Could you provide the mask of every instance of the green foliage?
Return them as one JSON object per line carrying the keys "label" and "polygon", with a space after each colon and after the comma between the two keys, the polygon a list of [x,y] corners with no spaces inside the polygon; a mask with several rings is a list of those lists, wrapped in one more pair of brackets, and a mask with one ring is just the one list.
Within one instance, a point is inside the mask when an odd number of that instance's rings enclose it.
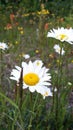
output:
{"label": "green foliage", "polygon": [[13,1],[15,0],[2,0],[0,4],[6,6],[4,7],[11,5],[14,7],[14,6],[19,5],[17,6],[23,8],[24,7],[26,11],[27,12],[31,12],[36,11],[41,9],[41,4],[44,3],[46,9],[48,9],[52,14],[53,12],[56,16],[60,15],[58,16],[67,16],[70,14],[68,13],[73,13],[73,1],[71,0],[70,1],[66,0],[51,0],[53,1],[50,0],[46,1],[32,0],[20,0],[22,1],[18,0]]}
{"label": "green foliage", "polygon": [[[64,0],[52,0],[54,1],[49,0],[48,2],[44,1],[43,0],[44,6],[44,8],[49,10],[50,14],[46,15],[42,14],[38,15],[36,12],[40,10],[41,12],[40,6],[42,2],[39,2],[39,0],[23,0],[17,3],[17,5],[16,6],[15,1],[11,0],[13,1],[8,1],[8,3],[5,2],[7,1],[1,1],[0,20],[0,41],[2,42],[6,42],[10,49],[0,52],[0,71],[1,75],[0,76],[2,81],[0,83],[0,130],[72,130],[73,128],[73,107],[71,103],[69,102],[73,87],[73,72],[71,68],[68,67],[72,64],[73,64],[73,49],[71,45],[65,44],[64,48],[66,52],[64,56],[62,57],[61,57],[55,52],[53,48],[55,44],[59,43],[60,44],[57,40],[49,38],[48,40],[47,36],[47,32],[52,28],[56,28],[61,26],[68,27],[73,26],[72,10],[72,1],[68,2],[68,0],[62,1]],[[47,97],[44,100],[40,94],[37,95],[36,92],[32,94],[27,90],[23,90],[23,99],[21,104],[20,100],[20,92],[18,88],[18,92],[16,92],[16,86],[18,87],[16,83],[10,80],[10,74],[15,65],[21,65],[21,61],[27,61],[28,63],[28,59],[24,59],[23,55],[29,53],[30,57],[30,60],[41,59],[43,60],[45,65],[49,68],[50,68],[50,72],[52,77],[51,80],[51,84],[50,88],[53,93],[53,97]],[[14,14],[15,16],[12,21],[10,18],[10,14]],[[10,26],[6,26],[11,24],[11,28],[6,28]],[[48,27],[46,29],[45,26],[46,22]],[[55,91],[56,88],[59,91]],[[31,12],[35,11],[34,14]]]}

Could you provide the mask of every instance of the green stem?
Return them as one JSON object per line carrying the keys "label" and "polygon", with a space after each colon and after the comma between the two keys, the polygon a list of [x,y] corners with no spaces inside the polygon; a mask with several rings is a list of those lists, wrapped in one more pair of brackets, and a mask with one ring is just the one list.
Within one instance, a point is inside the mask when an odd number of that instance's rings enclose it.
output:
{"label": "green stem", "polygon": [[[33,116],[31,114],[30,122],[29,123],[28,130],[31,130],[32,126],[32,124]],[[34,113],[34,111],[36,104],[38,97],[38,93],[37,95],[33,106],[32,113]]]}
{"label": "green stem", "polygon": [[[15,130],[15,125],[17,125],[17,130],[26,130],[24,129],[23,128],[23,123],[20,110],[17,111],[17,108],[15,111],[15,115],[12,125],[12,130]],[[17,121],[19,118],[20,123]]]}
{"label": "green stem", "polygon": [[57,78],[58,82],[57,87],[56,100],[56,130],[59,130],[59,105],[60,99],[59,92],[61,80],[62,72],[62,54],[61,56],[62,52],[62,46],[61,46],[59,58],[58,71],[58,80]]}
{"label": "green stem", "polygon": [[53,90],[52,91],[53,95],[52,102],[52,107],[51,112],[53,113],[54,112],[55,102],[55,92],[54,81],[52,85],[53,85]]}
{"label": "green stem", "polygon": [[0,55],[1,53],[0,60],[0,85],[2,85],[2,72],[3,74],[2,69],[2,49],[1,51]]}

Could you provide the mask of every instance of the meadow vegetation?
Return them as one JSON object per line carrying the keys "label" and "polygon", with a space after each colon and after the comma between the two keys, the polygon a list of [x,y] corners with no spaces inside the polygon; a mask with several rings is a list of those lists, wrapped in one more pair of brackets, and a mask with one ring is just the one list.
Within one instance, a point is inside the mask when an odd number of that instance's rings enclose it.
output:
{"label": "meadow vegetation", "polygon": [[[0,3],[0,130],[73,130],[73,37],[73,0],[46,0],[45,1],[39,0],[25,0],[19,1],[21,0],[13,1],[1,0]],[[42,87],[41,89],[33,87],[36,83],[32,80],[30,84],[30,79],[25,81],[25,76],[22,74],[30,72],[30,76],[35,77],[37,83],[38,82],[43,81],[43,83],[40,83]],[[55,37],[55,36],[51,37],[47,35],[49,31],[55,29],[57,33],[57,29],[58,31],[59,36]],[[25,89],[22,83],[25,82],[27,88]],[[60,34],[61,33],[59,29],[63,29],[64,33]],[[38,80],[39,75],[43,75],[43,79],[39,78]],[[11,80],[11,73],[15,80]],[[38,75],[34,75],[35,69]],[[70,42],[67,40],[70,36]],[[15,69],[15,66],[19,66]],[[50,70],[47,72],[47,68]],[[22,62],[24,62],[23,64],[22,66]],[[68,36],[65,35],[68,34]]]}

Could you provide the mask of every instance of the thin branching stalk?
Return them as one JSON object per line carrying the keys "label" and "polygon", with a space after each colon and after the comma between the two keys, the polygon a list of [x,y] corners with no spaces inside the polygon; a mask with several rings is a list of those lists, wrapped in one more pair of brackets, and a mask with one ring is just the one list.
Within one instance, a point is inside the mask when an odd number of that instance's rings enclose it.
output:
{"label": "thin branching stalk", "polygon": [[[28,130],[31,130],[32,126],[33,115],[31,115],[30,120],[28,127]],[[38,96],[38,94],[37,94],[34,104],[33,103],[32,113],[34,113],[34,110],[37,102]]]}
{"label": "thin branching stalk", "polygon": [[58,77],[57,82],[57,86],[56,99],[56,114],[55,112],[56,116],[56,130],[60,129],[59,128],[59,104],[60,98],[60,94],[59,90],[61,81],[62,71],[62,46],[61,46],[59,58],[58,71]]}
{"label": "thin branching stalk", "polygon": [[3,74],[2,69],[2,56],[3,58],[2,50],[0,50],[1,51],[0,56],[0,84],[2,87],[2,72]]}
{"label": "thin branching stalk", "polygon": [[16,108],[15,113],[15,114],[12,125],[12,130],[15,130],[15,126],[17,126],[17,130],[25,130],[23,127],[23,122],[20,110],[18,108],[18,112]]}
{"label": "thin branching stalk", "polygon": [[[12,117],[5,113],[2,114],[9,118],[9,120],[13,121],[11,122],[15,121]],[[16,124],[19,128],[20,130],[24,130],[23,129],[19,122],[16,120]],[[11,130],[11,128],[9,129]]]}

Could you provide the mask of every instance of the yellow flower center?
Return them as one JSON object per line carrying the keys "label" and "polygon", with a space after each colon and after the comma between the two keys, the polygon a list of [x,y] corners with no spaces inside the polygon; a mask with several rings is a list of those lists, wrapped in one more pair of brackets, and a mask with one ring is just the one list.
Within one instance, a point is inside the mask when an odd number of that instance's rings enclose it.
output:
{"label": "yellow flower center", "polygon": [[33,73],[29,73],[27,74],[23,77],[23,81],[28,85],[33,86],[37,84],[39,82],[39,78],[37,74]]}
{"label": "yellow flower center", "polygon": [[64,40],[68,39],[68,36],[64,34],[59,34],[61,35],[57,36],[60,40]]}
{"label": "yellow flower center", "polygon": [[37,66],[41,65],[40,64],[39,60],[37,63]]}
{"label": "yellow flower center", "polygon": [[48,92],[45,92],[44,96],[48,96]]}

